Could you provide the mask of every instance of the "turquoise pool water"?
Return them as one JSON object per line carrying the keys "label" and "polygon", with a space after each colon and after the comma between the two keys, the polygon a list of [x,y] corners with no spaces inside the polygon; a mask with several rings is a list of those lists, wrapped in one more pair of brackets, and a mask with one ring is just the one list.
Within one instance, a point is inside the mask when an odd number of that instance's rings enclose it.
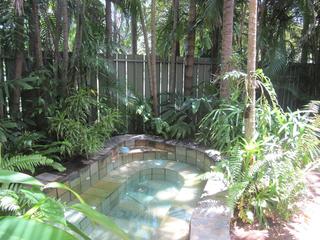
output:
{"label": "turquoise pool water", "polygon": [[[138,181],[133,181],[128,183],[126,190],[122,195],[121,193],[118,203],[106,214],[113,219],[118,226],[128,233],[131,239],[155,239],[154,237],[159,226],[162,220],[167,214],[171,206],[173,199],[175,198],[181,187],[181,183],[177,177],[176,181],[170,181],[162,179],[141,179]],[[119,239],[98,228],[94,228],[90,234],[93,239],[101,240],[104,239]]]}

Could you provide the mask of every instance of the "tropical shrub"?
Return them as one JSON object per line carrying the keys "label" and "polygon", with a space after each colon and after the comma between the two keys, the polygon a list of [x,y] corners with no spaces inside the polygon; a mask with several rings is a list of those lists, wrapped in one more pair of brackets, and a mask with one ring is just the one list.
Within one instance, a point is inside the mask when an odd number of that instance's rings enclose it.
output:
{"label": "tropical shrub", "polygon": [[225,74],[218,78],[221,82],[229,79],[230,85],[230,99],[227,101],[221,100],[217,103],[215,107],[208,112],[206,114],[201,120],[199,124],[199,130],[196,135],[197,135],[197,141],[206,145],[210,145],[219,150],[223,151],[227,149],[239,140],[243,135],[243,117],[245,107],[243,99],[243,95],[245,83],[245,74],[237,71],[233,71]]}
{"label": "tropical shrub", "polygon": [[[53,182],[45,185],[31,176],[22,173],[5,170],[0,170],[0,211],[1,215],[0,220],[0,238],[11,240],[15,239],[28,240],[36,239],[63,240],[90,239],[85,233],[72,223],[65,219],[65,214],[69,209],[82,213],[91,221],[110,231],[122,239],[128,239],[127,235],[108,217],[96,211],[84,202],[82,198],[75,192],[67,186],[63,184]],[[43,190],[53,188],[63,189],[71,192],[79,202],[71,205],[67,205],[58,200],[50,197],[45,194]]]}
{"label": "tropical shrub", "polygon": [[212,109],[213,100],[207,97],[197,98],[185,98],[176,94],[172,97],[169,93],[164,95],[169,100],[160,105],[162,110],[159,117],[154,117],[152,111],[151,105],[149,102],[138,97],[131,97],[129,107],[129,113],[135,117],[137,122],[143,123],[147,132],[154,134],[163,136],[164,138],[177,139],[177,140],[189,138],[193,136],[197,130],[197,120],[202,118],[204,114]]}
{"label": "tropical shrub", "polygon": [[[244,140],[243,127],[244,105],[231,103],[230,104],[222,103],[219,108],[215,109],[202,120],[198,137],[201,142],[208,138],[208,143],[223,151],[225,158],[216,169],[223,170],[230,184],[228,198],[229,205],[234,208],[237,215],[242,221],[251,223],[257,219],[262,226],[268,225],[268,219],[276,217],[288,218],[293,211],[295,202],[303,190],[305,173],[314,165],[318,164],[317,160],[319,155],[319,126],[318,103],[314,102],[307,106],[305,110],[301,110],[284,112],[278,104],[275,92],[270,81],[262,72],[258,71],[257,75],[260,89],[256,107],[257,115],[256,135],[252,143]],[[230,102],[236,102],[235,98]]]}
{"label": "tropical shrub", "polygon": [[[66,142],[70,147],[66,149],[70,155],[84,155],[88,157],[88,155],[100,149],[103,145],[105,140],[109,138],[119,125],[121,123],[119,114],[117,110],[107,108],[105,104],[102,101],[98,102],[96,98],[95,92],[85,89],[80,89],[74,94],[67,98],[65,100],[57,110],[53,116],[49,118],[50,124],[50,131],[55,134],[58,141]],[[98,109],[99,114],[94,122],[90,121],[90,116],[92,109]]]}

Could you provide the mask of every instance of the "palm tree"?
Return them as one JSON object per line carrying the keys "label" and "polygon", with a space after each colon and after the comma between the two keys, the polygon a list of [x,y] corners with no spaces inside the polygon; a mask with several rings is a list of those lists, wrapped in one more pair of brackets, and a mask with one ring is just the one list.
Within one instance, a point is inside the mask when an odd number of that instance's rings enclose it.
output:
{"label": "palm tree", "polygon": [[179,17],[179,0],[172,0],[173,23],[172,30],[171,50],[170,63],[170,89],[173,93],[175,91],[176,83],[176,65],[177,47],[177,33],[176,35],[178,21]]}
{"label": "palm tree", "polygon": [[33,37],[34,43],[34,48],[35,66],[37,68],[41,68],[43,65],[43,61],[41,44],[40,31],[39,14],[38,5],[38,1],[34,0],[32,0],[32,19],[34,30],[33,28],[34,34],[34,39]]}
{"label": "palm tree", "polygon": [[[222,69],[221,68],[223,74],[224,73],[230,70],[231,66],[232,47],[233,33],[233,27],[234,5],[234,0],[224,0],[223,13],[222,39],[222,63],[221,61]],[[229,83],[228,79],[226,79],[220,82],[220,94],[221,98],[226,99],[228,99],[230,94],[229,89]]]}
{"label": "palm tree", "polygon": [[155,0],[153,0],[151,6],[151,29],[152,27],[151,34],[151,39],[152,49],[150,53],[150,50],[147,31],[147,30],[145,22],[145,9],[143,3],[139,4],[138,9],[139,7],[139,12],[142,30],[144,38],[145,48],[147,59],[147,63],[149,76],[150,86],[150,91],[152,96],[152,100],[153,110],[156,116],[158,115],[158,103],[157,94],[156,73],[156,39],[156,34],[155,36],[156,28],[155,20],[156,8],[155,10],[156,6]]}
{"label": "palm tree", "polygon": [[[23,1],[21,1],[22,6],[16,8],[17,10],[16,12],[15,31],[15,65],[14,79],[17,80],[22,78],[23,67],[24,57],[24,22],[23,5]],[[12,100],[10,102],[10,115],[13,119],[17,119],[19,118],[20,108],[20,104],[21,90],[19,86],[14,86],[12,90],[12,97],[8,100]]]}
{"label": "palm tree", "polygon": [[132,14],[131,17],[131,39],[132,51],[132,55],[137,55],[137,33],[138,35],[137,30],[137,23],[136,14]]}
{"label": "palm tree", "polygon": [[247,88],[246,99],[246,107],[244,119],[245,125],[245,134],[247,141],[253,140],[255,133],[255,125],[256,123],[255,118],[256,113],[255,109],[256,93],[255,91],[256,87],[256,79],[255,75],[256,67],[256,49],[257,27],[257,0],[249,0],[249,16],[248,39],[248,54],[247,73],[246,90]]}
{"label": "palm tree", "polygon": [[105,0],[105,23],[106,21],[105,35],[106,53],[106,57],[109,58],[110,58],[111,54],[111,50],[110,45],[112,41],[112,18],[111,13],[112,15],[111,8],[111,1],[109,0]]}
{"label": "palm tree", "polygon": [[189,0],[189,8],[188,25],[187,46],[186,60],[185,73],[185,79],[184,92],[185,96],[191,96],[192,94],[193,71],[194,65],[195,40],[195,33],[196,13],[196,0]]}
{"label": "palm tree", "polygon": [[151,82],[153,103],[153,109],[156,116],[158,116],[158,105],[157,86],[156,67],[156,0],[152,0],[151,5],[151,70],[151,74],[150,78]]}
{"label": "palm tree", "polygon": [[69,25],[68,6],[68,2],[67,0],[63,0],[61,3],[61,13],[63,21],[62,22],[63,42],[63,60],[62,79],[62,95],[66,97],[67,91],[68,76],[69,56],[69,42],[68,44],[69,38]]}
{"label": "palm tree", "polygon": [[[57,0],[55,4],[55,26],[52,27],[50,23],[50,20],[48,16],[46,16],[46,22],[49,28],[51,28],[53,41],[54,49],[54,62],[56,67],[55,67],[54,71],[55,79],[59,79],[59,69],[61,58],[59,50],[59,45],[62,29],[62,24],[61,9],[62,3],[61,5],[61,0]],[[61,86],[64,84],[60,84]]]}

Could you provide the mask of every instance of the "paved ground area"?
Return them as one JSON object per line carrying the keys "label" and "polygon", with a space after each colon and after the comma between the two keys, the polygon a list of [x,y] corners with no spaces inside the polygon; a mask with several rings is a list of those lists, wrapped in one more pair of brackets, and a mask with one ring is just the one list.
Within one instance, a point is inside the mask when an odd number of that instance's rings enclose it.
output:
{"label": "paved ground area", "polygon": [[292,240],[316,240],[320,239],[320,171],[312,171],[307,176],[307,198],[299,203],[301,211],[293,216],[291,220],[287,223],[278,223],[271,227],[270,229],[262,231],[260,230],[251,230],[255,227],[246,226],[242,228],[235,227],[231,230],[232,236],[232,240]]}

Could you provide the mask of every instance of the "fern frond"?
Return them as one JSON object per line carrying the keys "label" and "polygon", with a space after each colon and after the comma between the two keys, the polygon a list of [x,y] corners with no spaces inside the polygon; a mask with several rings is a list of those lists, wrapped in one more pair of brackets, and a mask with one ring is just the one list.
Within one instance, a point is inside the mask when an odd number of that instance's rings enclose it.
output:
{"label": "fern frond", "polygon": [[0,211],[10,213],[17,213],[20,209],[19,201],[19,197],[17,193],[15,191],[7,189],[5,189],[0,191]]}
{"label": "fern frond", "polygon": [[62,165],[58,163],[53,161],[53,160],[38,154],[33,154],[35,155],[25,155],[10,157],[12,158],[3,159],[2,163],[0,167],[4,169],[15,171],[29,171],[33,173],[35,172],[35,168],[41,166],[50,166],[57,170],[62,171],[65,169]]}

